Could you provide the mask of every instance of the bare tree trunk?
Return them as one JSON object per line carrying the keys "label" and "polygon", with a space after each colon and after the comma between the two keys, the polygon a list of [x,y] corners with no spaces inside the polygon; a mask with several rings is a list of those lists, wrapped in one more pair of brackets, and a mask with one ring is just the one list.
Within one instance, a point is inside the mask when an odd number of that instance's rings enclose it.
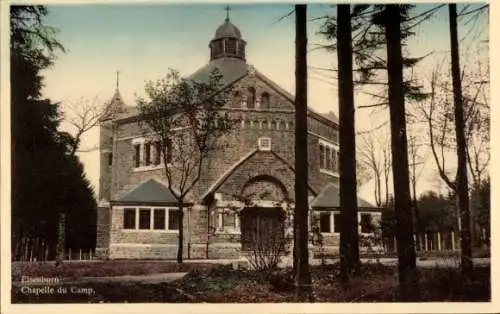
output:
{"label": "bare tree trunk", "polygon": [[340,125],[339,137],[340,141],[340,158],[339,162],[340,178],[340,210],[342,225],[340,236],[340,261],[342,277],[347,280],[352,273],[359,273],[359,251],[357,201],[356,170],[355,129],[355,111],[354,104],[352,64],[352,45],[351,12],[350,5],[340,4],[337,7],[337,52],[339,71],[339,118],[342,122]]}
{"label": "bare tree trunk", "polygon": [[398,255],[398,265],[400,296],[401,300],[410,301],[419,300],[418,281],[416,262],[416,257],[413,239],[413,233],[409,176],[407,141],[403,82],[403,67],[401,38],[400,5],[386,5],[385,12],[385,29],[387,41],[387,59],[389,91],[389,102],[390,114],[393,174],[396,220],[396,232]]}
{"label": "bare tree trunk", "polygon": [[184,214],[182,205],[183,201],[180,201],[182,202],[178,205],[179,215],[179,224],[178,228],[179,228],[178,240],[178,244],[177,261],[180,265],[183,261],[183,252],[184,232],[184,222],[183,224]]}
{"label": "bare tree trunk", "polygon": [[295,277],[296,291],[296,298],[300,301],[308,301],[312,296],[311,279],[309,271],[308,236],[308,212],[309,208],[308,199],[308,161],[307,138],[307,23],[307,5],[295,5],[296,21],[296,42],[295,46],[296,62],[295,77],[296,83],[295,116],[295,210],[296,246],[297,266],[296,264],[297,273]]}
{"label": "bare tree trunk", "polygon": [[459,57],[459,49],[457,25],[457,19],[456,4],[449,4],[450,28],[451,50],[451,60],[454,102],[455,112],[455,124],[457,144],[457,154],[458,160],[457,175],[457,179],[456,183],[458,202],[460,210],[461,226],[461,269],[464,277],[470,279],[472,275],[472,255],[471,244],[470,221],[469,198],[467,176],[467,162],[466,157],[467,151],[465,134],[464,113],[460,72]]}

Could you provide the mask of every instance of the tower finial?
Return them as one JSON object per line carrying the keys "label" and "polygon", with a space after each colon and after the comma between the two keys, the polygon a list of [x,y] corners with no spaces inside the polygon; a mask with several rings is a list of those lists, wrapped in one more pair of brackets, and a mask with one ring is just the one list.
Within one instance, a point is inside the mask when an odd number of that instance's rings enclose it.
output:
{"label": "tower finial", "polygon": [[226,21],[229,21],[229,11],[231,10],[228,4],[224,9],[226,12]]}
{"label": "tower finial", "polygon": [[119,76],[120,72],[118,69],[116,72],[116,88],[118,91],[119,87]]}

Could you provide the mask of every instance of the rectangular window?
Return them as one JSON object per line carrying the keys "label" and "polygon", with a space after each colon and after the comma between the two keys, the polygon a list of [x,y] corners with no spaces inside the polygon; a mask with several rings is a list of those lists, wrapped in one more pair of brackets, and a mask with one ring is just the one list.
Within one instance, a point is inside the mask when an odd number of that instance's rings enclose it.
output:
{"label": "rectangular window", "polygon": [[323,233],[330,233],[331,231],[331,213],[329,212],[320,212],[320,232]]}
{"label": "rectangular window", "polygon": [[135,152],[134,157],[134,165],[136,168],[140,167],[140,145],[134,145]]}
{"label": "rectangular window", "polygon": [[325,165],[326,163],[325,168],[329,170],[330,170],[331,164],[331,151],[330,147],[326,146],[326,150],[325,148],[326,154],[325,152],[326,156],[326,160]]}
{"label": "rectangular window", "polygon": [[271,139],[268,137],[263,137],[258,139],[258,146],[259,150],[266,151],[270,151],[271,149]]}
{"label": "rectangular window", "polygon": [[155,150],[156,152],[154,164],[157,165],[159,165],[161,162],[161,151],[162,153],[161,146],[161,141],[156,141],[154,145],[155,145]]}
{"label": "rectangular window", "polygon": [[153,228],[156,230],[164,230],[166,221],[165,209],[154,209],[154,213],[153,217],[154,219],[154,223]]}
{"label": "rectangular window", "polygon": [[179,228],[180,214],[178,209],[169,209],[168,212],[168,230],[179,230]]}
{"label": "rectangular window", "polygon": [[139,212],[139,229],[144,230],[150,229],[151,217],[151,210],[149,209],[140,209]]}
{"label": "rectangular window", "polygon": [[334,232],[336,233],[340,233],[341,227],[341,217],[339,213],[335,213],[334,216]]}
{"label": "rectangular window", "polygon": [[135,229],[136,217],[136,209],[134,208],[125,208],[124,210],[123,229]]}
{"label": "rectangular window", "polygon": [[323,145],[320,144],[319,149],[319,159],[320,169],[323,169],[324,167],[325,162],[325,158],[324,154],[325,154],[324,150],[325,150]]}
{"label": "rectangular window", "polygon": [[167,163],[171,163],[172,161],[172,152],[173,148],[172,141],[171,139],[167,139],[166,141],[165,139],[166,153],[166,157]]}
{"label": "rectangular window", "polygon": [[235,228],[235,213],[233,212],[227,212],[223,213],[223,227]]}
{"label": "rectangular window", "polygon": [[111,152],[108,154],[108,165],[112,166],[110,165],[112,165],[113,155]]}
{"label": "rectangular window", "polygon": [[147,166],[151,165],[151,143],[145,143],[144,146],[145,164],[145,166]]}
{"label": "rectangular window", "polygon": [[361,214],[361,232],[364,233],[371,233],[374,231],[374,227],[372,223],[372,221],[371,214]]}

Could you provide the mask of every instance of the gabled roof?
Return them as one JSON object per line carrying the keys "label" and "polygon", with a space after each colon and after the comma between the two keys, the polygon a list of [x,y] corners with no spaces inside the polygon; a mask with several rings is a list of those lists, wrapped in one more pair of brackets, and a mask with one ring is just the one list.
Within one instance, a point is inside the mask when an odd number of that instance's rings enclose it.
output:
{"label": "gabled roof", "polygon": [[[261,152],[257,149],[251,151],[227,169],[208,189],[201,197],[201,198],[204,203],[210,194],[216,192],[237,169],[241,166],[248,160],[255,155]],[[282,157],[274,151],[272,149],[271,151],[267,151],[264,153],[269,153],[271,154],[285,164],[291,171],[295,173],[294,167],[290,164]],[[309,191],[316,195],[316,190],[313,189],[309,183],[308,185]]]}
{"label": "gabled roof", "polygon": [[[338,186],[332,183],[328,183],[320,192],[315,199],[313,199],[310,206],[315,209],[322,208],[340,208],[339,190]],[[357,202],[358,208],[379,208],[358,197]]]}
{"label": "gabled roof", "polygon": [[[244,61],[236,58],[220,58],[211,61],[187,77],[187,79],[203,83],[208,83],[209,81],[210,74],[216,67],[222,76],[221,85],[222,83],[223,88],[233,84],[237,81],[248,75],[252,66],[248,64]],[[258,70],[254,69],[256,76],[293,103],[295,98],[292,94],[282,88]],[[320,113],[308,107],[308,113],[317,118],[321,118],[339,125],[339,118],[331,111],[327,113]],[[134,117],[139,113],[136,107],[128,107],[126,111],[120,116],[116,118],[123,119]]]}
{"label": "gabled roof", "polygon": [[124,196],[120,198],[117,202],[122,203],[138,203],[161,204],[177,204],[178,200],[176,196],[171,192],[169,188],[161,183],[154,179],[150,179],[137,187]]}

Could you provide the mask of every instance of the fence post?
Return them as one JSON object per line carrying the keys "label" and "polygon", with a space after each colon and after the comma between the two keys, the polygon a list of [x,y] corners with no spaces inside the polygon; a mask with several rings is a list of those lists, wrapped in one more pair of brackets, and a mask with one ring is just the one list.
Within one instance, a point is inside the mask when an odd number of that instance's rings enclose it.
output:
{"label": "fence post", "polygon": [[397,245],[396,236],[393,237],[394,240],[393,244],[394,242],[394,252],[397,252]]}
{"label": "fence post", "polygon": [[438,230],[437,236],[438,244],[437,242],[437,247],[438,251],[441,251],[441,235],[439,231]]}
{"label": "fence post", "polygon": [[79,259],[81,262],[82,258],[82,249],[80,249],[79,252]]}
{"label": "fence post", "polygon": [[456,250],[455,249],[455,235],[453,230],[451,233],[451,234],[452,251]]}
{"label": "fence post", "polygon": [[413,234],[413,238],[414,244],[415,246],[417,241],[416,238],[417,240],[416,234]]}
{"label": "fence post", "polygon": [[68,259],[70,262],[71,258],[71,248],[69,248],[68,255]]}
{"label": "fence post", "polygon": [[427,253],[428,249],[428,240],[427,233],[424,233],[424,244],[425,250]]}

